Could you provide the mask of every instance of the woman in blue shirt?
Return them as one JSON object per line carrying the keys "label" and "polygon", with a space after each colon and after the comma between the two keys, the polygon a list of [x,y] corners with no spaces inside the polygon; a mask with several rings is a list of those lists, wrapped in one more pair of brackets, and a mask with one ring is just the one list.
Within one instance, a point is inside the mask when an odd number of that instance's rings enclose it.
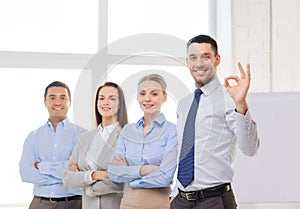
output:
{"label": "woman in blue shirt", "polygon": [[115,182],[124,182],[127,184],[121,204],[121,209],[141,209],[146,208],[165,209],[170,207],[169,202],[170,187],[176,167],[177,143],[176,126],[172,123],[167,121],[162,113],[160,112],[162,104],[167,100],[166,83],[163,77],[157,74],[151,74],[142,78],[139,82],[137,99],[144,115],[137,123],[129,124],[124,127],[119,136],[114,156],[108,168],[108,174],[110,179]]}

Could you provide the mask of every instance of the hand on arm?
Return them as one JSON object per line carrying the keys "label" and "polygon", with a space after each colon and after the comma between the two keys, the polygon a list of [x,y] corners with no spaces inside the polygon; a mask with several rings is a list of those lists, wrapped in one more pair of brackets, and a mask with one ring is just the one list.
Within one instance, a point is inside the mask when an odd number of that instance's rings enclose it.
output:
{"label": "hand on arm", "polygon": [[40,162],[35,162],[34,165],[35,168],[38,169],[39,169]]}
{"label": "hand on arm", "polygon": [[103,170],[102,171],[98,170],[96,172],[95,170],[92,174],[92,180],[98,180],[102,181],[103,180],[108,179],[108,172]]}
{"label": "hand on arm", "polygon": [[[101,170],[103,171],[98,170],[96,172],[95,170],[92,174],[92,180],[103,180],[108,179],[108,176],[107,171]],[[76,172],[80,171],[77,163],[69,163],[69,165],[68,165],[70,170]]]}
{"label": "hand on arm", "polygon": [[145,165],[141,167],[140,170],[140,175],[143,176],[153,172],[155,172],[159,170],[159,166],[155,165]]}
{"label": "hand on arm", "polygon": [[[233,99],[236,105],[236,111],[242,114],[246,113],[248,109],[248,104],[247,106],[246,97],[249,89],[251,78],[250,69],[250,65],[251,64],[247,63],[246,68],[247,68],[246,73],[242,66],[240,62],[238,62],[238,67],[240,72],[241,78],[237,76],[230,76],[226,78],[224,83],[227,90]],[[237,84],[232,86],[229,84],[229,80],[235,80]]]}
{"label": "hand on arm", "polygon": [[80,171],[77,163],[71,163],[73,162],[69,163],[68,167],[69,167],[70,170],[76,172]]}
{"label": "hand on arm", "polygon": [[112,163],[116,165],[128,166],[128,164],[124,156],[120,154],[115,156],[114,156],[112,160]]}
{"label": "hand on arm", "polygon": [[[143,176],[156,171],[159,170],[159,166],[153,165],[143,165],[145,166],[141,166],[140,171],[140,175]],[[119,154],[119,155],[114,156],[112,160],[112,163],[116,165],[128,166],[128,164],[124,156]]]}

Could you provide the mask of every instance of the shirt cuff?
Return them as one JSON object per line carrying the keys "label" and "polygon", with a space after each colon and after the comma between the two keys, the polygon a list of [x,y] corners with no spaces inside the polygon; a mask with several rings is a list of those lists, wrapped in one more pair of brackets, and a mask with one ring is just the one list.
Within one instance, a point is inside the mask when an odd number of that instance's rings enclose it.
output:
{"label": "shirt cuff", "polygon": [[92,179],[92,175],[94,171],[88,171],[90,172],[86,172],[85,175],[85,182],[89,185],[97,181]]}
{"label": "shirt cuff", "polygon": [[173,197],[175,198],[178,194],[178,187],[177,182],[171,192],[170,197],[170,198]]}
{"label": "shirt cuff", "polygon": [[92,187],[93,186],[86,186],[85,189],[86,195],[89,197],[95,197],[96,195],[95,196],[94,191]]}
{"label": "shirt cuff", "polygon": [[241,114],[237,112],[236,113],[237,123],[238,121],[239,126],[243,126],[245,127],[249,126],[252,122],[252,118],[248,109],[246,113],[244,114],[246,115]]}

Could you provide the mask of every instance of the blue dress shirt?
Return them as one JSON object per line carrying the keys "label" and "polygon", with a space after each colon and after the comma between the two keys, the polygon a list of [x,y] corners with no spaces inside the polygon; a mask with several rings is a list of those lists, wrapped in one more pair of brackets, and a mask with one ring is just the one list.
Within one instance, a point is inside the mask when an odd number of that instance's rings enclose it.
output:
{"label": "blue dress shirt", "polygon": [[[24,142],[23,151],[19,165],[21,178],[25,182],[32,183],[34,184],[33,193],[36,196],[57,198],[78,195],[82,195],[81,189],[73,189],[63,186],[62,178],[63,170],[66,165],[80,134],[86,131],[86,130],[72,123],[67,118],[57,125],[55,133],[50,121],[36,130],[32,131],[28,136]],[[36,162],[40,162],[39,169],[35,168],[34,163]]]}
{"label": "blue dress shirt", "polygon": [[[142,118],[136,123],[126,125],[122,130],[119,136],[117,146],[115,151],[115,155],[121,154],[125,157],[128,164],[128,166],[113,165],[111,162],[108,168],[108,175],[111,180],[117,182],[126,182],[130,187],[147,188],[156,188],[169,186],[172,182],[177,163],[177,146],[178,144],[175,124],[167,121],[162,113],[152,122],[151,130],[145,135],[143,133],[144,118]],[[159,166],[159,170],[143,176],[140,175],[140,168],[144,165],[155,165]]]}

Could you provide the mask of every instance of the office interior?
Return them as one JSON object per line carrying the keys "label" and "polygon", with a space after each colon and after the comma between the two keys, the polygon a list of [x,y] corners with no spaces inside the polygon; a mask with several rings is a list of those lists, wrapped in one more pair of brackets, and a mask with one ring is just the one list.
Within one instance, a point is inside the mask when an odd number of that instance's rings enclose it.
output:
{"label": "office interior", "polygon": [[125,91],[130,122],[135,122],[141,114],[135,97],[138,78],[150,72],[156,72],[161,74],[167,79],[169,99],[163,107],[163,111],[169,120],[176,123],[176,110],[178,101],[188,92],[194,90],[193,81],[185,64],[186,41],[197,34],[209,34],[217,40],[222,61],[218,69],[218,77],[222,83],[225,76],[239,73],[236,65],[239,60],[244,65],[250,63],[252,76],[248,99],[253,119],[257,122],[261,143],[260,151],[253,157],[246,157],[237,149],[236,158],[233,164],[235,172],[233,187],[240,209],[300,209],[300,184],[298,180],[300,174],[298,149],[300,134],[299,124],[300,112],[300,72],[297,67],[300,56],[300,3],[296,0],[190,0],[186,1],[158,0],[147,1],[143,0],[79,0],[75,1],[67,0],[11,0],[0,2],[0,86],[2,99],[0,105],[2,138],[3,144],[0,149],[1,178],[0,209],[26,209],[32,198],[32,185],[21,182],[18,166],[24,140],[30,131],[45,123],[48,115],[43,102],[44,87],[54,80],[61,80],[70,86],[73,98],[68,117],[80,125],[88,129],[93,129],[93,97],[97,86],[107,80],[120,83]]}

